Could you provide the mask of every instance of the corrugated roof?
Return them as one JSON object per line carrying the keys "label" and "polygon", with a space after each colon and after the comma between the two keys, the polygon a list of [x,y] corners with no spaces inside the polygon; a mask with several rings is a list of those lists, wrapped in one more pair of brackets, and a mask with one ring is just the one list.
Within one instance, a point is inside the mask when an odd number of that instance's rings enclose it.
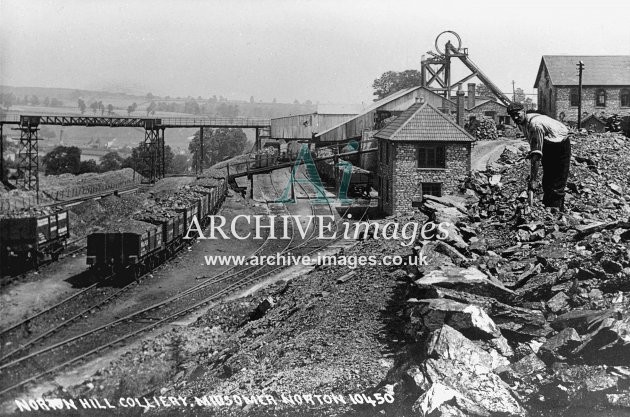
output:
{"label": "corrugated roof", "polygon": [[375,134],[374,137],[382,139],[397,141],[464,142],[471,142],[475,139],[446,115],[428,103],[415,103],[387,126]]}
{"label": "corrugated roof", "polygon": [[496,104],[505,108],[508,108],[502,103],[497,101],[491,100],[483,100],[481,101],[476,103],[474,107],[465,109],[469,111],[488,103],[492,103]]}
{"label": "corrugated roof", "polygon": [[[321,136],[341,126],[366,114],[373,110],[377,109],[415,90],[422,89],[432,94],[439,95],[433,91],[428,88],[421,86],[415,86],[395,92],[384,98],[375,102],[366,108],[357,115],[347,120],[346,121],[317,134],[316,137]],[[441,96],[439,97],[443,99],[455,104],[450,100]]]}
{"label": "corrugated roof", "polygon": [[537,76],[535,81],[534,88],[537,88],[544,67],[546,67],[551,79],[552,84],[558,86],[566,86],[579,85],[577,65],[580,60],[584,63],[583,78],[583,85],[597,86],[598,85],[630,85],[630,55],[587,56],[565,55],[544,55],[541,60]]}
{"label": "corrugated roof", "polygon": [[355,115],[363,111],[363,106],[360,104],[346,104],[330,103],[325,104],[318,104],[316,113],[321,114],[351,114]]}

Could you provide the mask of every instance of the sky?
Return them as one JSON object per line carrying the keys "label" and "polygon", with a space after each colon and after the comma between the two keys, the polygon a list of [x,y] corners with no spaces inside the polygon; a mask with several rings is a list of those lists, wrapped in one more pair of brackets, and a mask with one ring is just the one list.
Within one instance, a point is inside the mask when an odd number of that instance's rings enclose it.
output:
{"label": "sky", "polygon": [[322,103],[370,103],[373,99],[372,82],[386,71],[420,70],[421,56],[434,49],[436,36],[447,29],[458,33],[473,62],[504,92],[512,92],[512,82],[531,94],[541,56],[546,54],[593,55],[630,54],[630,4],[627,0],[567,1],[460,1],[292,0],[0,0],[0,85],[71,88],[158,95],[208,97],[214,95],[237,99],[288,102],[309,100]]}

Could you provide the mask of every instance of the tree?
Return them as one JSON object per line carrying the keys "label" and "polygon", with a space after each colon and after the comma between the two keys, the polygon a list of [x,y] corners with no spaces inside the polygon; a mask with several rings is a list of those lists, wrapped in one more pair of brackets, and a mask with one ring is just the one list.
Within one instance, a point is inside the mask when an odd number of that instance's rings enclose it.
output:
{"label": "tree", "polygon": [[113,113],[114,108],[112,104],[110,102],[107,107],[108,115],[112,115]]}
{"label": "tree", "polygon": [[110,171],[117,170],[121,169],[123,164],[124,160],[117,152],[113,151],[106,154],[101,158],[100,167],[100,171],[105,172]]}
{"label": "tree", "polygon": [[188,156],[179,154],[174,156],[172,166],[172,173],[177,174],[181,174],[185,173],[189,170],[190,166],[190,162]]}
{"label": "tree", "polygon": [[15,94],[11,93],[7,93],[9,94],[4,94],[2,98],[2,104],[6,107],[4,108],[8,111],[11,106],[15,104],[16,100]]}
{"label": "tree", "polygon": [[34,95],[32,95],[30,101],[31,105],[36,106],[40,104],[40,100],[39,100],[38,96]]}
{"label": "tree", "polygon": [[45,106],[49,106],[50,104],[50,99],[49,97],[45,97],[45,98],[43,102],[44,107]]}
{"label": "tree", "polygon": [[[210,129],[204,129],[204,163],[203,168],[213,165],[227,158],[233,157],[242,154],[245,148],[247,142],[247,138],[244,132],[240,129],[219,128],[214,130]],[[192,155],[192,168],[196,170],[199,166],[200,147],[199,132],[198,130],[189,144],[189,150]]]}
{"label": "tree", "polygon": [[516,88],[515,90],[514,97],[514,101],[518,103],[524,103],[526,99],[526,96],[522,88]]}
{"label": "tree", "polygon": [[98,109],[98,102],[94,101],[96,102],[92,102],[89,107],[91,108],[94,114],[96,114],[96,112]]}
{"label": "tree", "polygon": [[130,115],[136,110],[137,106],[137,104],[135,102],[131,104],[133,105],[128,106],[127,111],[128,115]]}
{"label": "tree", "polygon": [[238,105],[226,104],[225,102],[221,102],[216,108],[216,112],[218,116],[222,117],[233,118],[238,116],[239,112],[239,110]]}
{"label": "tree", "polygon": [[[125,159],[122,164],[122,168],[131,168],[147,178],[150,174],[150,168],[146,161],[148,160],[149,154],[148,148],[141,144],[134,148],[133,148],[131,156]],[[164,156],[166,171],[168,173],[172,171],[174,154],[168,144],[165,148],[165,156]],[[161,163],[161,161],[156,161],[156,163]]]}
{"label": "tree", "polygon": [[52,98],[50,104],[51,107],[59,107],[63,106],[63,102],[60,100],[56,98]]}
{"label": "tree", "polygon": [[98,108],[100,111],[102,116],[104,114],[105,108],[105,107],[102,101],[99,100],[98,103]]}
{"label": "tree", "polygon": [[86,161],[81,161],[80,164],[78,174],[90,173],[95,172],[99,172],[99,168],[95,160],[91,159],[90,159]]}
{"label": "tree", "polygon": [[73,147],[57,146],[43,157],[42,161],[45,166],[45,175],[57,175],[65,173],[70,173],[75,174],[79,172],[80,168],[80,164],[81,150],[77,147]]}
{"label": "tree", "polygon": [[82,115],[85,111],[87,107],[83,99],[78,99],[78,107]]}
{"label": "tree", "polygon": [[152,100],[154,99],[154,95],[150,92],[148,94],[147,92],[146,99],[148,100]]}
{"label": "tree", "polygon": [[147,106],[146,111],[148,117],[150,113],[155,114],[155,113],[157,106],[155,102],[154,101],[150,101],[152,102]]}
{"label": "tree", "polygon": [[372,86],[375,90],[373,94],[376,96],[375,102],[395,92],[408,88],[421,85],[421,75],[420,71],[414,70],[406,70],[401,72],[389,71],[382,74],[378,79],[374,80]]}
{"label": "tree", "polygon": [[192,100],[188,100],[185,102],[184,109],[184,113],[195,114],[200,114],[200,107],[198,103],[196,101]]}

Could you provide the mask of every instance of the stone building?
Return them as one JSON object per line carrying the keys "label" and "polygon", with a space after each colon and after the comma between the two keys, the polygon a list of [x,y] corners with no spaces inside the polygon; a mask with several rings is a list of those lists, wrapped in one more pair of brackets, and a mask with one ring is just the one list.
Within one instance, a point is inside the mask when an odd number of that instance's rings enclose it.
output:
{"label": "stone building", "polygon": [[476,83],[469,83],[466,99],[466,107],[465,112],[467,121],[473,118],[479,119],[486,117],[490,118],[498,125],[507,125],[511,124],[511,119],[507,112],[507,106],[495,100],[489,98],[477,96],[476,87]]}
{"label": "stone building", "polygon": [[417,102],[406,110],[386,127],[377,132],[374,136],[378,141],[378,168],[377,172],[379,193],[379,205],[386,214],[401,214],[413,210],[414,203],[420,202],[425,194],[441,196],[456,191],[459,181],[469,174],[471,169],[471,145],[474,140],[462,127],[457,125],[450,117],[428,103]]}
{"label": "stone building", "polygon": [[578,100],[579,102],[578,87],[579,83],[577,65],[581,60],[584,64],[582,87],[582,113],[584,117],[593,114],[599,116],[617,114],[624,116],[630,115],[630,55],[618,56],[570,56],[546,55],[542,57],[534,86],[538,92],[538,108],[550,116],[562,121],[573,123],[577,122]]}
{"label": "stone building", "polygon": [[605,132],[606,122],[595,115],[591,114],[582,120],[582,127],[590,131],[601,133]]}

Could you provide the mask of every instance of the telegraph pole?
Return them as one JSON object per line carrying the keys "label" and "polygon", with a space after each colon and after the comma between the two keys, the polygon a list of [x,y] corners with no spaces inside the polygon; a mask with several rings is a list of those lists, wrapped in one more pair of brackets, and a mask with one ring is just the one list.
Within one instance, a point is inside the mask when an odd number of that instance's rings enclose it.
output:
{"label": "telegraph pole", "polygon": [[577,65],[578,69],[579,82],[578,93],[578,109],[577,130],[581,129],[582,107],[582,77],[584,66],[584,65],[583,61],[579,61]]}
{"label": "telegraph pole", "polygon": [[4,182],[4,139],[2,133],[3,124],[0,123],[0,182]]}
{"label": "telegraph pole", "polygon": [[515,86],[515,82],[513,79],[512,83],[513,89],[513,100],[511,101],[516,102]]}

